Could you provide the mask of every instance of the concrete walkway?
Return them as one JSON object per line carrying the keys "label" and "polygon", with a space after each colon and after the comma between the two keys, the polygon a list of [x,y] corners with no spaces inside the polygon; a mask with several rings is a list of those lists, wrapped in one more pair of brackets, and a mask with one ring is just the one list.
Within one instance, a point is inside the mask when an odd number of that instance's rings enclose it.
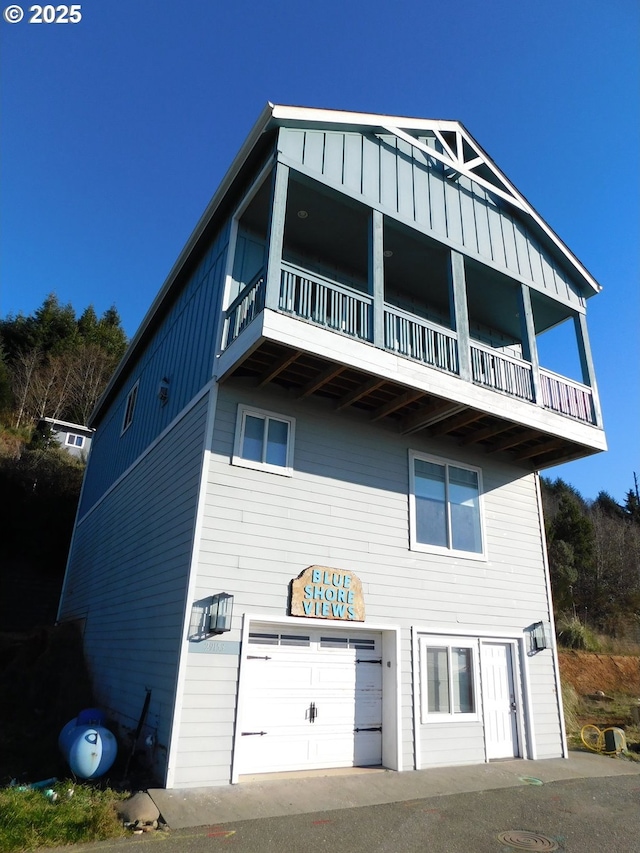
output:
{"label": "concrete walkway", "polygon": [[219,787],[180,789],[150,789],[149,793],[167,824],[174,829],[333,810],[398,802],[450,794],[468,793],[574,779],[628,775],[640,775],[640,763],[581,752],[571,752],[569,759],[552,759],[535,761],[517,760],[478,765],[403,772],[361,768],[303,773],[271,774],[267,776],[242,778],[239,785]]}

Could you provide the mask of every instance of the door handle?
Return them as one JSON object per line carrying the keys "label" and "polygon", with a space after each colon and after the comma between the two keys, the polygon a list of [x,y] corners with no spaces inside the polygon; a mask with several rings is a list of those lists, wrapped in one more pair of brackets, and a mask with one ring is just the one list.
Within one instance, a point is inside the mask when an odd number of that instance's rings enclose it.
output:
{"label": "door handle", "polygon": [[515,711],[517,710],[517,706],[515,701],[511,701],[510,706],[511,711]]}
{"label": "door handle", "polygon": [[311,702],[310,706],[305,713],[305,717],[309,720],[310,723],[314,723],[318,715],[317,706],[316,708],[315,702]]}

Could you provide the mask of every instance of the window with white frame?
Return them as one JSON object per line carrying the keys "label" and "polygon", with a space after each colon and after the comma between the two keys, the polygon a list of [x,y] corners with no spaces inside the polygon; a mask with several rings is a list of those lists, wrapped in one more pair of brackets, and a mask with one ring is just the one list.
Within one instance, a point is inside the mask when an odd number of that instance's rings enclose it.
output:
{"label": "window with white frame", "polygon": [[412,549],[471,556],[484,554],[481,509],[481,474],[480,470],[410,451],[410,478],[411,492],[410,505],[411,545]]}
{"label": "window with white frame", "polygon": [[82,447],[84,443],[84,437],[79,435],[68,433],[66,439],[66,444],[71,446],[78,447]]}
{"label": "window with white frame", "polygon": [[422,637],[420,642],[422,679],[421,696],[422,722],[450,720],[473,720],[478,718],[476,694],[477,672],[477,645],[476,641],[454,638]]}
{"label": "window with white frame", "polygon": [[240,404],[238,408],[238,415],[233,460],[233,464],[260,469],[283,475],[291,475],[293,466],[293,453],[295,420],[278,414],[261,410],[255,410]]}
{"label": "window with white frame", "polygon": [[139,385],[139,379],[131,389],[127,397],[121,433],[122,435],[129,427],[133,420]]}

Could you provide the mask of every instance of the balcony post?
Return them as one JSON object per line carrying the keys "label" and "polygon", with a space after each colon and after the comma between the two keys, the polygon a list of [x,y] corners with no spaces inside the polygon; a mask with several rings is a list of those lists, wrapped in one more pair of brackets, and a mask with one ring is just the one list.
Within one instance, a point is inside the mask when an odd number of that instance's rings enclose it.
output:
{"label": "balcony post", "polygon": [[539,361],[538,356],[530,288],[521,283],[518,294],[519,314],[522,344],[523,358],[531,364],[531,371],[533,402],[542,405],[542,397],[540,383]]}
{"label": "balcony post", "polygon": [[450,311],[454,321],[454,327],[457,337],[459,377],[467,381],[471,381],[472,377],[469,327],[464,260],[464,256],[460,253],[452,250],[450,254],[449,275]]}
{"label": "balcony post", "polygon": [[383,216],[381,212],[373,209],[370,223],[369,250],[369,265],[370,289],[373,300],[373,344],[381,349],[385,347],[384,318],[384,268],[383,245]]}
{"label": "balcony post", "polygon": [[583,384],[589,387],[591,391],[594,419],[597,426],[602,428],[603,424],[600,403],[590,345],[587,328],[586,318],[586,314],[577,312],[574,316],[574,322],[583,380]]}
{"label": "balcony post", "polygon": [[276,161],[273,177],[269,229],[267,245],[267,265],[265,295],[265,307],[274,310],[278,310],[280,297],[281,263],[282,255],[289,171],[288,166]]}

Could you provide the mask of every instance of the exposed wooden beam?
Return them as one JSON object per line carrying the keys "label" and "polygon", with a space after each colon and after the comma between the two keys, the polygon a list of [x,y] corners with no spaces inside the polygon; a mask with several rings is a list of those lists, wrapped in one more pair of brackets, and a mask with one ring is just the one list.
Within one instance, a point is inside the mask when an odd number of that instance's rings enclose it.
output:
{"label": "exposed wooden beam", "polygon": [[279,361],[275,365],[262,375],[258,382],[258,386],[262,386],[266,384],[276,377],[281,372],[297,359],[301,353],[301,351],[294,351],[294,352],[284,357]]}
{"label": "exposed wooden beam", "polygon": [[493,453],[506,450],[530,439],[538,437],[540,434],[538,430],[529,429],[529,430],[522,431],[513,435],[507,436],[489,447],[486,452],[489,453]]}
{"label": "exposed wooden beam", "polygon": [[310,395],[344,371],[347,368],[343,365],[331,364],[326,370],[320,373],[312,380],[304,386],[298,394],[298,398],[303,398]]}
{"label": "exposed wooden beam", "polygon": [[383,385],[388,380],[377,378],[373,378],[363,383],[355,389],[342,397],[338,402],[336,406],[337,411],[348,407]]}
{"label": "exposed wooden beam", "polygon": [[530,459],[536,456],[543,455],[548,452],[560,448],[564,443],[564,439],[560,438],[555,438],[535,446],[527,448],[515,454],[515,460],[521,460]]}
{"label": "exposed wooden beam", "polygon": [[443,421],[429,429],[429,434],[434,437],[445,434],[480,419],[486,414],[472,409],[467,409],[456,416]]}
{"label": "exposed wooden beam", "polygon": [[409,434],[432,425],[465,409],[464,405],[452,403],[444,400],[437,400],[406,418],[403,422],[401,428],[401,434]]}
{"label": "exposed wooden beam", "polygon": [[477,432],[470,434],[459,441],[459,446],[465,446],[473,443],[477,443],[493,437],[513,428],[513,424],[502,421]]}
{"label": "exposed wooden beam", "polygon": [[425,396],[425,392],[417,390],[411,390],[394,398],[376,409],[372,412],[370,417],[371,421],[376,421],[391,414],[409,404]]}

